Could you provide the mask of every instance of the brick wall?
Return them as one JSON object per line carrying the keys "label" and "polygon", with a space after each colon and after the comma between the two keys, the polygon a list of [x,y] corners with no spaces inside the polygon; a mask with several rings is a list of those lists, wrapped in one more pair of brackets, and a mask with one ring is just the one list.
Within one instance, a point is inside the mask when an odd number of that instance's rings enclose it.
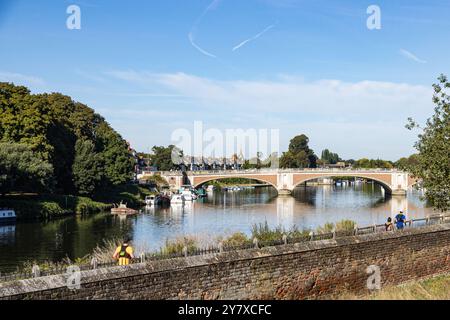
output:
{"label": "brick wall", "polygon": [[0,284],[0,299],[255,299],[295,299],[325,297],[346,290],[356,293],[367,292],[366,283],[368,276],[365,269],[370,265],[378,265],[381,270],[382,285],[395,284],[436,274],[450,272],[450,224],[442,224],[416,229],[411,229],[400,232],[388,232],[304,243],[230,252],[225,253],[157,261],[127,266],[83,271],[81,277],[81,289],[72,291],[65,286],[66,276],[62,275],[45,277]]}

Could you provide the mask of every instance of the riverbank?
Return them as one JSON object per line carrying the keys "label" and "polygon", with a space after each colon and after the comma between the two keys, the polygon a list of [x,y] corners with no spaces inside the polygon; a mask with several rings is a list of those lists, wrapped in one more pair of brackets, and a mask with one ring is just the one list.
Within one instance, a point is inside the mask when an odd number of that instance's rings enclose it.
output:
{"label": "riverbank", "polygon": [[136,208],[142,205],[144,197],[151,193],[148,189],[135,185],[123,185],[115,188],[95,197],[92,199],[88,197],[69,195],[45,194],[11,194],[0,198],[0,207],[5,207],[15,209],[18,221],[41,220],[49,220],[71,215],[87,215],[97,213],[108,210],[121,201],[125,202],[130,207]]}

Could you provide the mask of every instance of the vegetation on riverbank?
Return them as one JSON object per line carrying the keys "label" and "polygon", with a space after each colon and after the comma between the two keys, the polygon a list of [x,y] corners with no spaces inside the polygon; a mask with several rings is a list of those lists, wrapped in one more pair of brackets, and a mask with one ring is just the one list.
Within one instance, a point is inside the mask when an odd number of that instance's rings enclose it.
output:
{"label": "vegetation on riverbank", "polygon": [[[115,197],[124,193],[132,203],[137,203],[136,191],[128,192],[126,184],[132,179],[135,160],[127,143],[102,117],[87,106],[59,93],[43,94],[32,94],[28,88],[7,83],[0,82],[0,167],[0,206],[7,206],[17,210],[20,218],[51,218],[73,213],[85,214],[100,211],[120,200]],[[39,196],[10,196],[24,193],[39,193]]]}
{"label": "vegetation on riverbank", "polygon": [[344,293],[332,298],[343,300],[422,300],[450,300],[450,274],[446,274],[433,277],[422,280],[410,282],[396,286],[390,286],[370,294],[361,296],[350,293]]}
{"label": "vegetation on riverbank", "polygon": [[19,195],[9,195],[0,199],[0,207],[15,208],[18,220],[37,220],[35,219],[46,220],[61,217],[72,214],[78,214],[82,215],[96,213],[109,209],[112,205],[91,200],[90,198],[78,196],[64,195],[57,195],[43,194],[39,195],[33,194],[23,194]]}
{"label": "vegetation on riverbank", "polygon": [[81,215],[85,215],[97,213],[108,210],[116,204],[122,201],[130,207],[136,208],[142,205],[144,196],[151,194],[149,190],[143,187],[136,185],[121,185],[109,190],[102,195],[95,198],[94,200],[88,197],[68,195],[46,194],[9,194],[0,198],[0,207],[13,208],[16,212],[18,220],[48,220],[74,214]]}

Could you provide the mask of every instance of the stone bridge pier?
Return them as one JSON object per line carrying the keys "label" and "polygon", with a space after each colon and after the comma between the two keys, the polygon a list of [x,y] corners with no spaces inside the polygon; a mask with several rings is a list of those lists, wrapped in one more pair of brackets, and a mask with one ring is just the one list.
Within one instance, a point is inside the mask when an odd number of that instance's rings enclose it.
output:
{"label": "stone bridge pier", "polygon": [[386,193],[396,196],[406,196],[408,189],[417,182],[406,172],[395,170],[384,170],[338,169],[269,169],[263,169],[259,170],[201,171],[194,171],[186,172],[184,175],[180,172],[160,172],[161,176],[165,178],[173,189],[177,189],[186,183],[196,188],[213,180],[218,180],[228,178],[244,178],[256,180],[271,185],[277,190],[279,195],[287,195],[291,194],[294,188],[305,182],[321,178],[339,177],[346,178],[351,177],[356,178],[360,178],[373,181],[379,184],[384,188]]}

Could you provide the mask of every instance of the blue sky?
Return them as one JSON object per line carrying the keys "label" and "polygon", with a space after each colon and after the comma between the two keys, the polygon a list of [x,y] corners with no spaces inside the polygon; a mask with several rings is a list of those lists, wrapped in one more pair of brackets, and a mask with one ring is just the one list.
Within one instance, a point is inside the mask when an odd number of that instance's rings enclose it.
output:
{"label": "blue sky", "polygon": [[[108,1],[104,0],[62,1],[0,0],[0,81],[8,81],[29,86],[33,92],[59,91],[91,106],[139,150],[148,150],[151,146],[171,143],[171,133],[178,128],[192,129],[194,120],[203,121],[205,128],[255,128],[280,129],[280,150],[286,149],[290,138],[299,133],[306,133],[316,154],[326,147],[346,158],[377,157],[395,160],[412,152],[417,133],[408,131],[403,127],[409,115],[422,122],[433,113],[431,85],[440,73],[450,74],[449,48],[450,2],[433,0],[362,1],[284,0],[164,0]],[[81,8],[81,30],[66,29],[67,8],[72,3]],[[367,7],[374,4],[381,8],[381,30],[371,30],[366,27]]]}

